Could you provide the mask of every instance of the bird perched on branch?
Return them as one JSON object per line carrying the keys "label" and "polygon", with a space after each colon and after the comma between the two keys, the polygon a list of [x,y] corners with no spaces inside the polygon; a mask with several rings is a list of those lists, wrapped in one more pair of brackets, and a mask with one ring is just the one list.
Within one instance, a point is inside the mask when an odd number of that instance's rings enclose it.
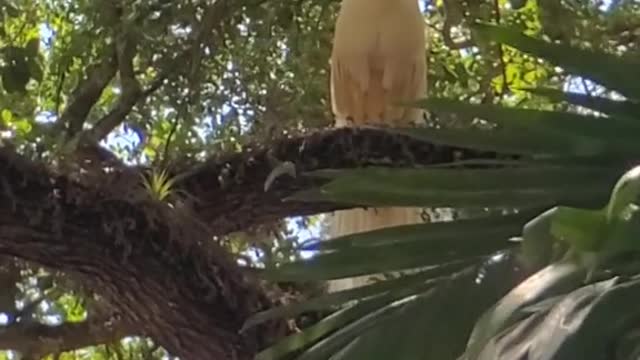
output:
{"label": "bird perched on branch", "polygon": [[[398,102],[406,102],[426,97],[426,57],[427,43],[426,28],[423,15],[416,0],[343,0],[335,28],[331,61],[331,91],[332,109],[337,127],[348,126],[377,126],[406,127],[423,121],[424,113],[421,109],[399,106]],[[419,208],[388,208],[350,209],[336,212],[330,222],[330,237],[335,237],[392,226],[421,222]],[[335,280],[329,283],[329,291],[336,291],[362,285],[368,281],[365,277]]]}

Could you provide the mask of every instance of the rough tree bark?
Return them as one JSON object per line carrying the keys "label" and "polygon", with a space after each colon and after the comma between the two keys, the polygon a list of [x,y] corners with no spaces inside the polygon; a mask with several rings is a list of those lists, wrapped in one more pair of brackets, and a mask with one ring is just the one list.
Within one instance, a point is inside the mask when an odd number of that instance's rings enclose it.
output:
{"label": "rough tree bark", "polygon": [[[240,335],[239,330],[250,315],[273,304],[262,284],[248,276],[213,239],[213,235],[221,235],[286,216],[314,214],[348,206],[336,204],[282,202],[283,197],[318,184],[300,174],[306,171],[328,168],[345,168],[370,164],[400,165],[405,164],[433,164],[471,158],[490,158],[496,155],[434,145],[377,130],[340,129],[314,133],[305,137],[287,138],[238,153],[212,159],[179,174],[177,188],[196,200],[187,206],[173,208],[140,195],[137,169],[124,169],[106,177],[104,183],[88,186],[62,176],[56,176],[43,166],[29,162],[7,149],[0,150],[0,256],[12,256],[68,273],[100,295],[111,306],[110,316],[98,323],[88,324],[97,338],[127,334],[149,336],[174,355],[186,360],[233,359],[251,359],[255,353],[286,331],[284,323],[270,323]],[[276,180],[269,191],[264,192],[264,182],[277,161],[290,161],[296,165],[298,177],[282,176]],[[54,344],[70,334],[52,329],[42,335]],[[10,340],[9,334],[0,333],[0,345]],[[65,348],[51,345],[47,350]]]}

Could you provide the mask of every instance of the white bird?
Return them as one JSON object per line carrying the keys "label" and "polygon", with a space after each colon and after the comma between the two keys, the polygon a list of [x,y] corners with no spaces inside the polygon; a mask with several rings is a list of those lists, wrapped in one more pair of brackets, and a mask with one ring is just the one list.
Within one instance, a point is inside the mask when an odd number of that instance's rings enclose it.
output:
{"label": "white bird", "polygon": [[[426,52],[428,47],[426,29],[423,15],[416,0],[343,0],[335,27],[331,62],[331,101],[337,127],[348,126],[409,126],[423,121],[424,110],[397,105],[399,103],[425,98],[427,89],[427,71]],[[336,212],[331,220],[329,233],[332,238],[344,235],[387,227],[421,222],[420,210],[416,208],[351,209]],[[329,283],[329,291],[337,291],[365,284],[368,277],[334,280]]]}

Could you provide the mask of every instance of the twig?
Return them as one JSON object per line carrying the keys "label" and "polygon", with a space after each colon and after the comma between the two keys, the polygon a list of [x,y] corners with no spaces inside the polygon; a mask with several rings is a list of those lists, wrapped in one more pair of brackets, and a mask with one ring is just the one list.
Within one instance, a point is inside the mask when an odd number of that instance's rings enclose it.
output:
{"label": "twig", "polygon": [[[506,94],[507,91],[509,91],[509,88],[506,69],[507,65],[504,59],[504,49],[501,43],[497,44],[498,48],[500,64],[502,72],[503,82],[501,89],[500,87],[500,92],[498,96],[499,100],[502,100]],[[494,4],[495,18],[497,25],[501,24],[501,13],[500,9],[499,0],[494,0]]]}
{"label": "twig", "polygon": [[162,157],[162,165],[163,167],[167,166],[169,159],[169,153],[170,147],[172,140],[173,137],[176,132],[178,125],[180,116],[178,115],[177,114],[173,121],[172,126],[165,142],[165,144]]}

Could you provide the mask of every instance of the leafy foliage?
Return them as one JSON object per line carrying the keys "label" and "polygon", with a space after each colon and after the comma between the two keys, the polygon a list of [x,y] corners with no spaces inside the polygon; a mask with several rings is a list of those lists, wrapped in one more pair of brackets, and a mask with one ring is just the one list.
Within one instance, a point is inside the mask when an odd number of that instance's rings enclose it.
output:
{"label": "leafy foliage", "polygon": [[[492,168],[459,170],[460,163],[443,169],[407,170],[403,179],[382,168],[347,173],[317,192],[299,195],[386,204],[399,202],[414,205],[454,207],[460,219],[338,239],[334,242],[305,241],[307,228],[318,228],[320,217],[297,219],[295,224],[269,224],[217,239],[248,265],[265,267],[273,280],[314,280],[379,271],[418,269],[414,274],[335,294],[258,315],[247,327],[278,316],[291,316],[348,306],[262,354],[266,357],[307,350],[308,357],[320,357],[350,344],[339,356],[367,356],[371,344],[399,341],[373,356],[409,358],[413,352],[440,359],[450,358],[462,350],[476,318],[515,285],[511,263],[517,253],[530,271],[544,267],[572,246],[582,250],[581,226],[595,224],[615,182],[636,154],[634,140],[637,117],[637,81],[631,81],[633,60],[611,68],[609,54],[623,54],[632,59],[638,55],[637,27],[640,11],[635,0],[613,1],[605,13],[601,1],[443,0],[423,2],[431,39],[428,107],[442,126],[438,128],[398,130],[429,141],[520,155],[489,163],[467,164]],[[196,159],[240,149],[242,145],[330,124],[327,78],[327,67],[333,23],[338,4],[337,0],[267,1],[108,1],[0,0],[0,139],[28,157],[49,163],[64,174],[67,151],[88,138],[104,146],[121,161],[164,169]],[[51,324],[52,328],[89,321],[101,314],[100,303],[89,289],[80,289],[66,274],[52,273],[10,257],[0,261],[0,312],[8,318],[1,330],[20,329],[20,324]],[[47,358],[162,358],[166,354],[148,339],[128,338],[109,344],[51,354]],[[567,59],[558,48],[548,53],[547,43],[523,37],[520,33],[579,46],[590,55]],[[166,200],[171,182],[158,170],[147,184],[151,194]],[[573,77],[566,70],[598,82],[609,89],[580,82],[587,94],[568,93],[561,88]],[[534,214],[558,202],[567,205],[526,223],[521,244],[509,241]],[[321,251],[310,263],[301,261],[299,249]],[[115,43],[122,63],[131,65],[132,71],[112,66]],[[518,31],[472,25],[478,21],[514,26]],[[428,325],[447,322],[451,336]],[[382,260],[373,268],[363,255]],[[623,100],[610,98],[611,91],[628,96]],[[622,227],[620,239],[628,239],[630,228]],[[588,108],[594,117],[575,117]],[[418,318],[413,329],[402,322]],[[598,114],[609,114],[604,126]],[[619,285],[607,283],[602,292]],[[580,66],[589,59],[590,68]]]}
{"label": "leafy foliage", "polygon": [[[321,172],[332,181],[322,187],[294,196],[307,201],[335,201],[376,206],[425,206],[508,209],[502,213],[421,225],[401,226],[342,237],[314,245],[320,254],[309,260],[283,264],[266,272],[269,278],[293,280],[326,280],[396,270],[412,270],[413,274],[266,311],[255,316],[249,326],[278,316],[289,316],[318,307],[343,305],[336,317],[372,303],[364,315],[347,319],[318,337],[316,328],[307,329],[262,352],[259,358],[274,359],[293,351],[301,352],[297,359],[375,359],[379,358],[416,359],[559,359],[563,358],[606,359],[615,342],[633,332],[635,315],[632,310],[637,284],[637,208],[639,167],[624,173],[628,163],[638,156],[637,142],[640,89],[631,84],[637,59],[537,40],[508,28],[491,25],[474,26],[478,35],[542,58],[565,70],[593,80],[626,97],[617,101],[606,97],[566,95],[544,89],[532,92],[598,111],[596,115],[567,111],[522,109],[433,98],[415,105],[455,115],[457,127],[437,124],[432,128],[394,130],[438,143],[518,154],[517,161],[498,161],[480,170],[454,164],[445,167],[402,170],[378,168]],[[631,359],[637,352],[637,344],[627,344],[616,359]],[[527,277],[520,283],[517,279],[523,266]],[[490,272],[497,262],[503,273]],[[514,246],[513,237],[523,246]]]}

